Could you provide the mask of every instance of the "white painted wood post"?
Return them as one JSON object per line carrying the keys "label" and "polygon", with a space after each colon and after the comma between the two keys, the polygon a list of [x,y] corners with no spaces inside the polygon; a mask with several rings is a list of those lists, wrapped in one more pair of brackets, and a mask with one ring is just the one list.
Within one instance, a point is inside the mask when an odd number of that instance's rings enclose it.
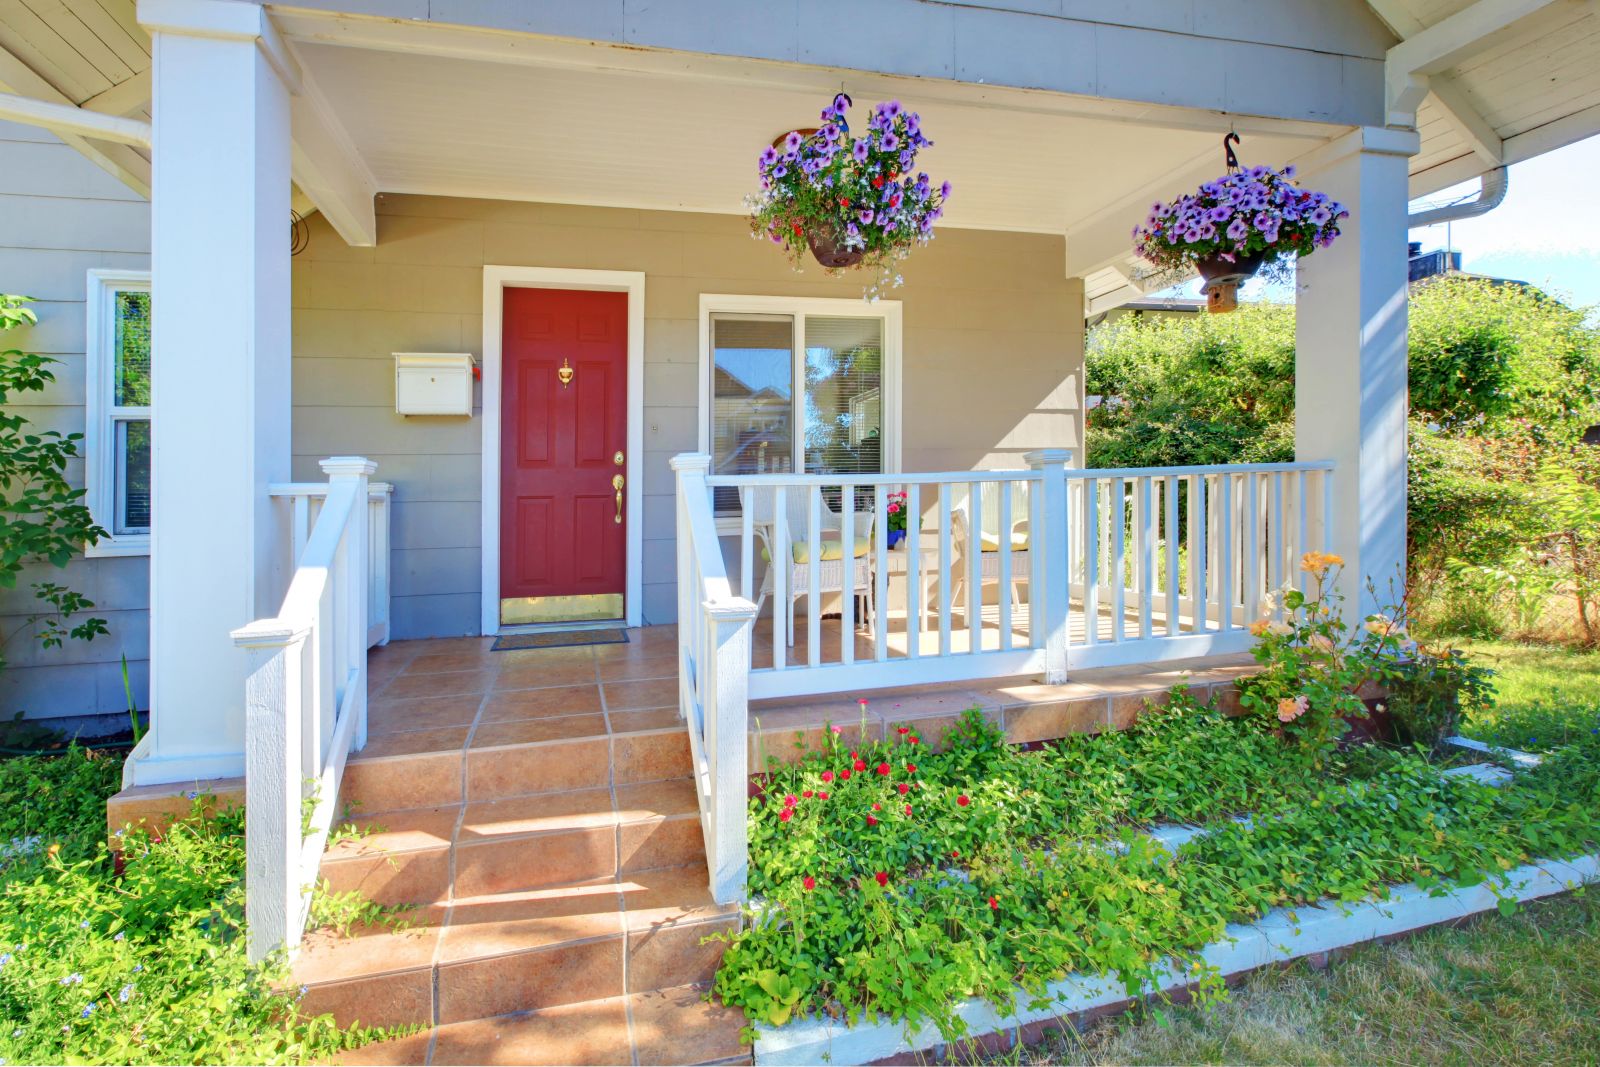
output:
{"label": "white painted wood post", "polygon": [[[711,456],[703,453],[686,453],[673,456],[668,464],[676,475],[677,523],[676,529],[678,622],[680,629],[680,646],[686,647],[683,639],[693,625],[696,614],[692,561],[692,539],[687,512],[687,503],[692,493],[709,494],[705,480],[711,464]],[[779,560],[769,560],[769,566],[779,566]]]}
{"label": "white painted wood post", "polygon": [[1380,607],[1365,589],[1369,577],[1385,599],[1390,581],[1403,583],[1406,542],[1407,272],[1404,249],[1407,239],[1408,157],[1417,151],[1418,137],[1414,131],[1359,127],[1328,147],[1314,166],[1304,168],[1306,183],[1341,201],[1351,211],[1335,244],[1302,260],[1297,269],[1296,318],[1296,455],[1303,460],[1331,460],[1335,462],[1334,498],[1323,514],[1330,527],[1332,549],[1347,562],[1342,581],[1347,605],[1362,617]]}
{"label": "white painted wood post", "polygon": [[371,580],[368,647],[388,645],[391,633],[390,497],[393,491],[393,485],[380,483],[376,487],[368,486],[371,503],[369,542]]}
{"label": "white painted wood post", "polygon": [[[345,579],[347,594],[344,607],[347,613],[345,633],[335,635],[334,639],[343,643],[353,676],[348,684],[356,686],[357,690],[349,706],[356,719],[351,751],[358,751],[365,746],[367,737],[366,658],[368,640],[370,523],[369,480],[378,468],[376,463],[363,457],[341,456],[322,460],[319,466],[329,476],[330,494],[336,487],[349,484],[354,494],[347,534],[347,551]],[[344,684],[346,679],[336,679],[336,684]]]}
{"label": "white painted wood post", "polygon": [[1060,684],[1066,681],[1068,669],[1070,590],[1070,535],[1066,472],[1073,453],[1064,449],[1044,449],[1027,453],[1024,459],[1041,477],[1035,488],[1039,492],[1042,529],[1030,530],[1030,552],[1035,588],[1030,591],[1034,624],[1042,635],[1045,654],[1045,683]]}
{"label": "white painted wood post", "polygon": [[302,715],[306,686],[303,660],[309,629],[254,629],[234,641],[249,652],[246,686],[246,788],[247,832],[246,909],[248,955],[258,962],[278,948],[299,941],[303,890],[300,880],[302,789],[307,770],[302,766]]}
{"label": "white painted wood post", "polygon": [[[288,479],[290,463],[290,246],[285,234],[290,192],[289,94],[274,34],[260,5],[220,0],[141,2],[138,17],[152,36],[154,144],[151,219],[155,362],[151,582],[151,728],[149,748],[127,764],[128,784],[140,785],[236,776],[244,773],[247,664],[230,641],[231,630],[275,613],[290,556],[266,487]],[[198,465],[219,475],[196,475]]]}
{"label": "white painted wood post", "polygon": [[720,602],[706,601],[704,608],[709,663],[701,668],[707,671],[706,729],[705,750],[711,762],[711,793],[712,854],[708,858],[713,898],[719,903],[731,903],[743,900],[748,870],[748,758],[749,736],[748,685],[751,634],[756,613],[755,605],[742,597]]}

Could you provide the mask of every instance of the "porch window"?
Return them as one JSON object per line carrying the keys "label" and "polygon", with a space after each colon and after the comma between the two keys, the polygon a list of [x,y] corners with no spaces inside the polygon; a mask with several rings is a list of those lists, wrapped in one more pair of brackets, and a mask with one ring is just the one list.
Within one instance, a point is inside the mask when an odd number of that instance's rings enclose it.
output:
{"label": "porch window", "polygon": [[85,444],[87,499],[96,522],[111,535],[87,551],[94,556],[148,554],[151,519],[151,308],[149,272],[93,271],[88,276],[86,352],[87,417]]}
{"label": "porch window", "polygon": [[[708,310],[705,323],[709,350],[706,357],[709,399],[703,441],[713,460],[713,473],[726,475],[794,472],[840,474],[878,473],[895,469],[899,443],[891,437],[891,403],[886,403],[896,385],[892,356],[898,351],[898,315],[852,301],[728,299],[727,310]],[[737,490],[718,489],[715,500],[718,511],[737,510]]]}

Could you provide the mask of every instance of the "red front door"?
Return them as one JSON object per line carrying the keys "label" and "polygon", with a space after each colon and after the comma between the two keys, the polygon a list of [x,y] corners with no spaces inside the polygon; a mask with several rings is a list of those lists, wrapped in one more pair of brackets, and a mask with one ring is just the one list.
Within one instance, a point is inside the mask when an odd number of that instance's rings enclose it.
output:
{"label": "red front door", "polygon": [[626,574],[625,519],[627,356],[627,293],[506,287],[503,299],[503,342],[500,575],[501,621],[506,624],[622,618]]}

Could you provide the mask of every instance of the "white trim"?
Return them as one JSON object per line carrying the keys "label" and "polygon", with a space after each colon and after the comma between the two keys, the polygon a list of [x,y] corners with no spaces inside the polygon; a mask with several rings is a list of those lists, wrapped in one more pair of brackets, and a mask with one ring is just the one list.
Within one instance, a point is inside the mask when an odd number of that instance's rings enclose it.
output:
{"label": "white trim", "polygon": [[[109,533],[96,544],[84,545],[87,558],[150,555],[150,534],[115,534],[117,467],[114,420],[119,414],[137,414],[139,409],[117,409],[111,403],[115,357],[112,349],[114,334],[111,320],[117,291],[151,291],[151,273],[147,271],[92,269],[87,272],[85,307],[87,316],[85,358],[86,422],[84,444],[86,500],[95,521]],[[153,404],[144,408],[143,417],[153,420]]]}
{"label": "white trim", "polygon": [[642,624],[642,511],[644,503],[644,318],[645,276],[644,272],[488,265],[484,266],[482,365],[483,402],[482,465],[482,579],[481,628],[484,635],[500,634],[499,603],[500,574],[499,557],[503,289],[510,287],[618,291],[627,293],[627,394],[626,533],[625,624],[632,627]]}
{"label": "white trim", "polygon": [[[882,474],[901,472],[902,381],[901,366],[903,315],[900,301],[867,302],[848,298],[825,298],[702,293],[699,298],[697,419],[698,451],[711,456],[712,450],[710,427],[712,372],[710,320],[714,313],[786,315],[795,317],[796,400],[803,390],[804,344],[803,318],[809,316],[880,318],[883,323],[882,387],[883,391],[881,446]],[[797,455],[803,447],[802,419],[795,421]]]}

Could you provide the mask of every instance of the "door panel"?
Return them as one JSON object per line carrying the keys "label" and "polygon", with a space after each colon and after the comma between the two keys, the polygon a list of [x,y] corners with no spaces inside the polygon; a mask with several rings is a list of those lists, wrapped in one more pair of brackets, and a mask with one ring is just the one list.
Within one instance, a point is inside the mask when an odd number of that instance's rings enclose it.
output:
{"label": "door panel", "polygon": [[[503,623],[621,617],[626,579],[625,523],[619,522],[613,476],[629,474],[613,458],[626,450],[627,293],[524,288],[504,289],[501,498],[501,615]],[[567,385],[559,380],[564,367],[572,368]]]}

